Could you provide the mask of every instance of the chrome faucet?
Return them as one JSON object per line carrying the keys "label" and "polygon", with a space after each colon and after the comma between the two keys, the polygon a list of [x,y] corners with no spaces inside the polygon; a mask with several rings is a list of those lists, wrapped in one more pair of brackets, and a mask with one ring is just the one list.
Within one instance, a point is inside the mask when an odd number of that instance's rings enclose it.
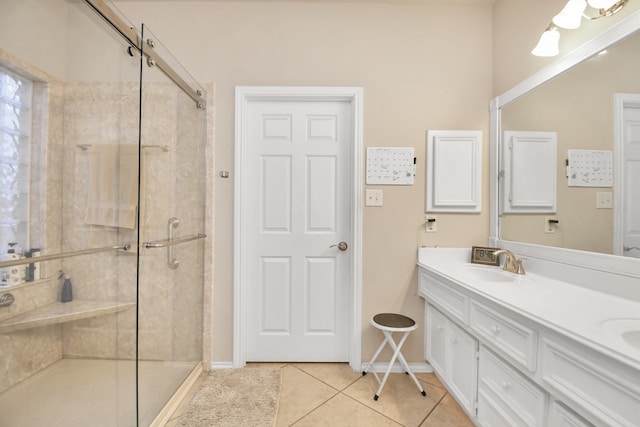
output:
{"label": "chrome faucet", "polygon": [[524,275],[526,273],[522,263],[522,259],[517,259],[513,253],[508,250],[504,249],[500,249],[493,252],[493,256],[499,257],[499,255],[504,254],[506,257],[503,268],[503,270],[513,273]]}

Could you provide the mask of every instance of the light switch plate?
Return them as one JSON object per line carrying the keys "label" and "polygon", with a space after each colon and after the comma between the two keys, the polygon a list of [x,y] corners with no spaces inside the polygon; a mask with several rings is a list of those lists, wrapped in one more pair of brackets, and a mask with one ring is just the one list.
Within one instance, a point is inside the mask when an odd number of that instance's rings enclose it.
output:
{"label": "light switch plate", "polygon": [[383,206],[383,189],[367,189],[366,192],[366,203],[365,201],[366,206],[373,206],[378,207]]}
{"label": "light switch plate", "polygon": [[596,208],[599,209],[612,209],[613,207],[613,203],[612,201],[613,197],[612,192],[597,192],[596,195]]}

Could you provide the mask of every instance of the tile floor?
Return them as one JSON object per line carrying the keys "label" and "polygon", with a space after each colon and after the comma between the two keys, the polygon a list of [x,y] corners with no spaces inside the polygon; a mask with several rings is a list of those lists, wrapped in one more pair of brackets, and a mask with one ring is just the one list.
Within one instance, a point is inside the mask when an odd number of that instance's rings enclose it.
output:
{"label": "tile floor", "polygon": [[[293,363],[289,364],[277,364],[283,368],[283,376],[276,427],[330,426],[369,427],[399,426],[418,427],[472,427],[474,425],[433,373],[415,373],[428,395],[423,397],[411,379],[404,374],[391,374],[377,402],[373,398],[378,385],[372,373],[364,376],[359,372],[354,372],[347,364],[335,363]],[[178,425],[181,408],[166,426],[170,427]]]}

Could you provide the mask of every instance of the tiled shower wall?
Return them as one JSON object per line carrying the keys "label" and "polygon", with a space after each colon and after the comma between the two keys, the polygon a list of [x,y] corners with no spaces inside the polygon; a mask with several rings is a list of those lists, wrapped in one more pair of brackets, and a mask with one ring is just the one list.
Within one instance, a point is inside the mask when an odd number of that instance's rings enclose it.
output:
{"label": "tiled shower wall", "polygon": [[[34,206],[40,206],[32,217],[47,225],[36,235],[48,254],[87,248],[92,244],[89,227],[83,223],[87,196],[88,158],[77,144],[108,143],[136,144],[138,123],[138,85],[134,83],[93,84],[75,83],[62,85],[50,79],[51,83],[38,86],[47,101],[34,107],[34,120],[41,120],[42,135],[47,144],[37,148],[42,160],[38,167]],[[205,219],[205,202],[211,213],[210,189],[204,185],[212,179],[212,150],[207,150],[203,140],[212,146],[212,124],[205,130],[202,114],[207,114],[210,122],[213,116],[210,101],[208,113],[196,112],[194,102],[171,83],[146,83],[143,98],[143,144],[168,145],[169,151],[146,149],[143,155],[143,190],[141,241],[167,239],[167,220],[174,216],[181,221],[174,235],[182,236],[205,232],[211,222],[211,214]],[[203,289],[204,253],[211,257],[211,244],[200,240],[175,247],[175,255],[180,261],[179,269],[168,268],[166,249],[142,249],[140,271],[139,352],[141,359],[153,360],[199,361],[207,358],[208,350],[203,351],[203,305],[207,311],[210,306],[210,288]],[[135,357],[136,322],[134,308],[124,312],[0,335],[0,393],[63,357],[131,359]],[[57,271],[61,268],[72,277],[74,300],[97,300],[136,301],[136,256],[132,253],[102,253],[46,263],[48,280],[12,290],[17,302],[0,312],[1,320],[55,301],[60,297]],[[135,230],[110,233],[108,245],[135,241]],[[208,173],[203,172],[206,158]],[[206,275],[211,276],[209,262]]]}
{"label": "tiled shower wall", "polygon": [[[181,221],[173,233],[178,237],[204,232],[205,182],[204,164],[205,154],[203,122],[198,121],[205,113],[197,110],[194,102],[172,83],[146,83],[143,90],[142,145],[168,145],[168,152],[153,148],[143,149],[141,189],[142,193],[142,214],[141,241],[166,240],[168,219],[175,217]],[[202,360],[203,241],[195,241],[174,247],[174,251],[181,264],[174,270],[167,265],[167,249],[141,249],[139,292],[139,354],[141,359],[191,361]],[[77,144],[116,143],[137,143],[137,84],[69,84],[66,89],[65,115],[66,145],[66,164],[73,165],[73,173],[64,179],[66,190],[63,217],[65,233],[73,243],[71,247],[85,247],[91,244],[91,230],[83,222],[87,197],[88,159],[85,152],[77,148]],[[129,358],[135,357],[135,311],[130,311],[68,323],[64,328],[64,356],[69,357]],[[136,301],[136,263],[134,254],[101,254],[90,255],[84,263],[65,263],[65,271],[73,277],[75,298],[93,300],[114,299],[120,301]],[[111,245],[135,240],[134,232],[127,230],[113,235]]]}

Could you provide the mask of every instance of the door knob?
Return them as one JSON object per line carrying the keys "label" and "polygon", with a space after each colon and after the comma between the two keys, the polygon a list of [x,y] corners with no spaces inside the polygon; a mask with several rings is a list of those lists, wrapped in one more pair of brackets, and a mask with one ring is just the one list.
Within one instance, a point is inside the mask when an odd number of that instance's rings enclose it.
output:
{"label": "door knob", "polygon": [[336,245],[331,245],[330,248],[336,247],[340,250],[342,251],[346,251],[348,249],[348,245],[346,242],[342,241]]}

